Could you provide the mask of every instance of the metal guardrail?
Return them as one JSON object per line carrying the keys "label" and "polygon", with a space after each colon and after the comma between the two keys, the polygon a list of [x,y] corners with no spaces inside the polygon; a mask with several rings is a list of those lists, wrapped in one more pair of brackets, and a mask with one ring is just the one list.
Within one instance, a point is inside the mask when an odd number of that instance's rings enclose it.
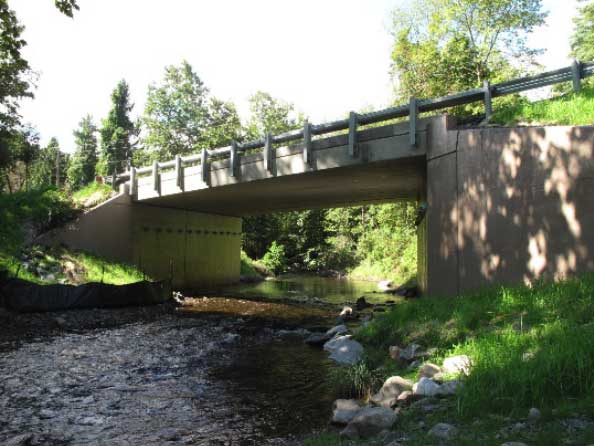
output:
{"label": "metal guardrail", "polygon": [[[118,180],[131,180],[133,194],[135,189],[138,176],[149,173],[153,174],[155,190],[158,190],[158,176],[161,169],[175,168],[178,180],[183,177],[182,170],[184,166],[199,163],[207,167],[210,158],[230,157],[230,175],[235,176],[238,172],[237,167],[240,162],[240,155],[249,150],[263,149],[266,168],[271,171],[273,145],[302,139],[304,143],[303,157],[305,162],[311,164],[312,156],[312,137],[349,129],[348,142],[350,156],[356,156],[356,137],[357,127],[409,116],[410,123],[410,143],[413,147],[417,145],[416,133],[418,114],[483,101],[487,120],[492,116],[492,99],[565,82],[572,82],[575,92],[581,89],[581,80],[594,75],[594,62],[584,63],[575,61],[571,66],[540,74],[491,85],[487,80],[482,87],[434,99],[423,99],[411,98],[409,104],[388,108],[378,111],[360,114],[351,111],[348,119],[334,121],[317,125],[313,125],[306,121],[303,128],[277,135],[267,134],[265,138],[243,143],[232,142],[231,146],[209,150],[202,150],[200,154],[183,157],[178,156],[173,160],[165,162],[154,162],[152,166],[137,169],[133,168],[128,172],[112,177],[112,184],[116,185]],[[209,169],[202,169],[202,181],[209,183]]]}

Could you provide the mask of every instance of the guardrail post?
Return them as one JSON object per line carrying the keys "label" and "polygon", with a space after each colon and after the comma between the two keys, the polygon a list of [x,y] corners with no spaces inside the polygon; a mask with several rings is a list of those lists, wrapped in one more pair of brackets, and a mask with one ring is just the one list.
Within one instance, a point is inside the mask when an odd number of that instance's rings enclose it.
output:
{"label": "guardrail post", "polygon": [[357,120],[357,115],[355,112],[351,111],[349,115],[349,127],[348,144],[349,154],[351,157],[355,157],[357,152],[356,149],[357,141],[356,143]]}
{"label": "guardrail post", "polygon": [[410,146],[416,149],[417,145],[417,139],[416,135],[417,127],[418,107],[417,100],[414,96],[410,98],[409,109],[409,123],[410,127],[409,131],[410,139]]}
{"label": "guardrail post", "polygon": [[203,148],[201,154],[201,162],[202,176],[202,180],[206,185],[210,185],[210,175],[208,157],[208,153],[206,148]]}
{"label": "guardrail post", "polygon": [[305,163],[311,166],[312,162],[312,141],[311,128],[311,124],[306,120],[304,124],[304,143],[303,158]]}
{"label": "guardrail post", "polygon": [[572,71],[573,88],[574,92],[579,92],[581,89],[582,68],[582,64],[579,61],[575,60],[574,60],[571,67]]}
{"label": "guardrail post", "polygon": [[270,132],[265,135],[265,142],[263,156],[264,154],[264,164],[266,171],[272,173],[273,171],[273,165],[272,161],[273,157],[272,148],[272,135]]}
{"label": "guardrail post", "polygon": [[240,166],[240,160],[239,155],[237,151],[237,144],[234,140],[231,144],[230,157],[230,176],[232,177],[236,177],[238,173]]}
{"label": "guardrail post", "polygon": [[181,156],[179,154],[175,156],[175,173],[176,185],[179,189],[183,191],[184,187],[184,173],[183,169]]}
{"label": "guardrail post", "polygon": [[492,99],[491,86],[489,81],[485,80],[483,85],[484,93],[485,118],[486,121],[488,122],[491,118],[493,112],[492,103]]}
{"label": "guardrail post", "polygon": [[130,194],[134,199],[137,195],[137,183],[136,168],[131,166],[130,171]]}
{"label": "guardrail post", "polygon": [[153,182],[153,187],[154,191],[160,194],[160,185],[159,170],[159,166],[157,161],[154,161],[153,164],[152,172]]}

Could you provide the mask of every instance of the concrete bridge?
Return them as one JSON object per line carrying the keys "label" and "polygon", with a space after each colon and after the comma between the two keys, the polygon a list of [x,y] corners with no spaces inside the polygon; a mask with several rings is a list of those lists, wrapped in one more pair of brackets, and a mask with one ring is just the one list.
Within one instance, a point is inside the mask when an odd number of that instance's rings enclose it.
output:
{"label": "concrete bridge", "polygon": [[193,288],[238,281],[242,216],[270,212],[411,200],[427,202],[427,214],[418,229],[418,280],[423,292],[450,295],[496,283],[527,282],[544,277],[557,278],[594,269],[594,127],[459,128],[451,117],[442,116],[364,129],[350,127],[347,133],[317,138],[304,128],[302,141],[286,146],[268,137],[260,153],[240,152],[237,146],[130,171],[119,195],[84,215],[68,227],[53,234],[54,241],[137,265],[158,279],[172,277],[175,286]]}

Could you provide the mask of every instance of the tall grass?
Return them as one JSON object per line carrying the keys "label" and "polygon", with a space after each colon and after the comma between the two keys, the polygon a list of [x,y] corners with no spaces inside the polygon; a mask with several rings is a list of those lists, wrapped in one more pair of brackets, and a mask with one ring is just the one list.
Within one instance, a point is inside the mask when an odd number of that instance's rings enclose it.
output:
{"label": "tall grass", "polygon": [[514,413],[532,406],[550,408],[563,404],[574,405],[578,402],[588,405],[594,401],[594,274],[587,274],[581,277],[557,283],[539,283],[531,287],[503,287],[453,298],[427,298],[402,302],[385,315],[359,331],[357,337],[366,346],[374,367],[389,364],[387,350],[390,345],[404,345],[414,342],[438,349],[431,360],[438,362],[444,357],[454,354],[468,354],[474,362],[473,372],[466,380],[458,405],[461,414],[471,414],[486,409],[500,413]]}

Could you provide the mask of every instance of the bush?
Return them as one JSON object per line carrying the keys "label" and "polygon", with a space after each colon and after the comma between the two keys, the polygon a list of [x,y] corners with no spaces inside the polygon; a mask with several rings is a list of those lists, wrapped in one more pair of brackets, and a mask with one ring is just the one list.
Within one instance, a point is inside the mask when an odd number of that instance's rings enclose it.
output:
{"label": "bush", "polygon": [[370,367],[366,361],[360,361],[350,366],[330,369],[327,381],[330,387],[339,397],[346,398],[353,398],[362,399],[369,398],[374,391],[382,382],[382,377],[380,372]]}
{"label": "bush", "polygon": [[273,242],[264,256],[260,261],[264,266],[268,270],[274,274],[278,274],[284,272],[287,267],[287,260],[284,247],[275,241]]}

